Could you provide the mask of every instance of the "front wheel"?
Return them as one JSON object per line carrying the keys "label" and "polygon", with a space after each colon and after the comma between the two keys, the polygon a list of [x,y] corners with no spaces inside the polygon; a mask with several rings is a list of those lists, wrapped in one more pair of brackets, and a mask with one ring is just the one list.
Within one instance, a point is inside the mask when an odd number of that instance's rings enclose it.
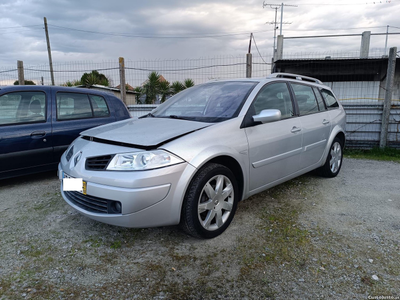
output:
{"label": "front wheel", "polygon": [[319,167],[319,172],[322,176],[331,178],[337,176],[341,168],[343,159],[343,142],[337,137],[335,137],[330,148],[327,159],[324,165],[320,168]]}
{"label": "front wheel", "polygon": [[239,197],[239,191],[236,179],[231,170],[221,164],[210,163],[201,168],[195,176],[189,186],[184,199],[181,221],[180,225],[184,231],[193,236],[199,238],[213,238],[224,232],[231,222],[236,210]]}

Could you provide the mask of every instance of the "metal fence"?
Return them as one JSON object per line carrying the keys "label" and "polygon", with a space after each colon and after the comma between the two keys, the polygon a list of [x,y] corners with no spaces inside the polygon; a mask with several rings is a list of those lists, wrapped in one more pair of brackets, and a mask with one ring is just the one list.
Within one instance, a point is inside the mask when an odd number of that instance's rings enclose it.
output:
{"label": "metal fence", "polygon": [[[286,55],[274,65],[278,71],[301,74],[318,78],[332,88],[347,111],[347,118],[348,146],[360,148],[370,148],[379,144],[382,115],[382,102],[384,97],[387,66],[388,59],[379,52],[375,53],[368,59],[360,59],[347,53],[321,53]],[[146,80],[151,71],[156,71],[170,82],[179,81],[190,78],[197,84],[216,79],[246,77],[246,55],[226,55],[193,59],[169,60],[125,60],[125,74],[126,82],[132,86],[141,86]],[[53,63],[55,82],[58,86],[69,81],[79,80],[83,74],[96,70],[106,75],[110,80],[110,86],[119,86],[119,62],[116,58],[115,61],[91,62],[86,61],[62,63]],[[399,110],[400,96],[400,68],[398,63],[388,130],[388,146],[400,148],[400,114]],[[25,80],[31,80],[38,84],[50,84],[50,74],[48,64],[32,66],[24,63],[24,74]],[[271,56],[254,54],[252,62],[252,77],[264,77],[271,73]],[[0,85],[12,85],[18,78],[18,72],[17,68],[0,67]],[[136,117],[149,112],[155,107],[140,107],[142,108],[130,107],[132,115]]]}
{"label": "metal fence", "polygon": [[[182,81],[188,78],[194,80],[195,84],[206,82],[213,79],[234,78],[241,78],[246,76],[246,55],[225,55],[219,56],[192,59],[158,60],[125,60],[125,73],[126,83],[134,87],[141,86],[148,76],[150,72],[156,71],[171,83],[175,81]],[[109,78],[111,86],[116,86],[120,84],[119,79],[119,62],[117,57],[114,61],[93,62],[87,61],[83,61],[63,63],[53,63],[55,82],[56,85],[61,85],[69,81],[79,80],[84,73],[89,73],[93,70],[96,70]],[[48,64],[31,66],[24,61],[24,74],[25,80],[30,80],[37,84],[51,85],[50,71]],[[253,77],[261,77],[266,76],[271,73],[271,57],[255,55],[253,57]],[[0,85],[12,85],[18,78],[18,73],[17,68],[4,67],[0,69]]]}

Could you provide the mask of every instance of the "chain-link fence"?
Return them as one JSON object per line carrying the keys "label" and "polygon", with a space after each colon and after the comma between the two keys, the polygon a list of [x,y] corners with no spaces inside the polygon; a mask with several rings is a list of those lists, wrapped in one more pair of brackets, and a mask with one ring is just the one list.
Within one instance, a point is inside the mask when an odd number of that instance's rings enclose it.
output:
{"label": "chain-link fence", "polygon": [[[188,78],[192,79],[197,84],[202,83],[213,79],[236,78],[241,78],[246,76],[246,59],[245,55],[227,55],[193,59],[175,60],[125,60],[125,73],[126,83],[134,87],[141,86],[148,76],[150,72],[156,71],[171,83],[175,81],[182,81]],[[119,73],[119,62],[117,57],[114,61],[92,62],[83,61],[63,63],[53,63],[54,76],[56,85],[62,85],[69,81],[72,82],[80,79],[84,73],[89,73],[94,69],[106,76],[110,82],[110,86],[116,86],[120,84]],[[51,85],[50,69],[48,64],[32,66],[24,63],[24,74],[25,80],[30,80],[37,84]],[[266,62],[271,62],[271,58],[265,59],[258,56],[254,56],[252,77],[261,77],[266,76],[271,73],[271,64]],[[17,68],[4,68],[0,70],[0,85],[12,85],[18,78],[18,72]]]}
{"label": "chain-link fence", "polygon": [[[332,88],[347,112],[347,131],[348,147],[369,148],[379,145],[381,131],[382,115],[388,64],[388,58],[379,51],[371,52],[371,57],[367,59],[355,58],[357,53],[313,53],[286,54],[283,59],[271,65],[271,57],[254,54],[252,61],[252,77],[264,77],[271,73],[271,67],[280,72],[300,74],[317,78]],[[197,84],[215,79],[234,78],[241,78],[246,76],[246,55],[225,55],[220,56],[192,59],[170,60],[125,60],[125,82],[133,87],[140,86],[146,81],[150,72],[156,71],[171,83],[175,81],[183,81],[189,77]],[[109,80],[110,86],[114,87],[120,84],[118,58],[112,61],[94,62],[83,61],[53,64],[55,84],[60,85],[78,80],[86,73],[96,70],[106,76]],[[388,146],[400,148],[400,67],[396,67],[388,131]],[[32,66],[24,63],[24,79],[32,81],[36,84],[51,84],[49,64]],[[18,68],[0,68],[0,85],[12,85],[18,78]]]}

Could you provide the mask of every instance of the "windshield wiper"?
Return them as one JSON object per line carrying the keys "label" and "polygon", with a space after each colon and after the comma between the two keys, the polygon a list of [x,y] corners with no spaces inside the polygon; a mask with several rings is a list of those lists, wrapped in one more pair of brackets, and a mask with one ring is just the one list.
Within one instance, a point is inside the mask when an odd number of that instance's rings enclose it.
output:
{"label": "windshield wiper", "polygon": [[193,118],[181,116],[175,115],[169,115],[168,118],[177,119],[188,120],[192,120]]}
{"label": "windshield wiper", "polygon": [[149,113],[145,115],[139,117],[139,119],[150,117],[156,117],[151,113]]}

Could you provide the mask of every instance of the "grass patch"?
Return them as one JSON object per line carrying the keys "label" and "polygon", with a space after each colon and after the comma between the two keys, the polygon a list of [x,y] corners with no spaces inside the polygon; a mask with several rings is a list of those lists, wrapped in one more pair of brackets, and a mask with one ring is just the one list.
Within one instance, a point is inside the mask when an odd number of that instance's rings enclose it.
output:
{"label": "grass patch", "polygon": [[364,159],[368,159],[384,161],[390,161],[399,162],[400,164],[400,150],[393,148],[387,148],[389,147],[383,148],[376,147],[370,150],[349,149],[345,149],[344,155],[349,158]]}

